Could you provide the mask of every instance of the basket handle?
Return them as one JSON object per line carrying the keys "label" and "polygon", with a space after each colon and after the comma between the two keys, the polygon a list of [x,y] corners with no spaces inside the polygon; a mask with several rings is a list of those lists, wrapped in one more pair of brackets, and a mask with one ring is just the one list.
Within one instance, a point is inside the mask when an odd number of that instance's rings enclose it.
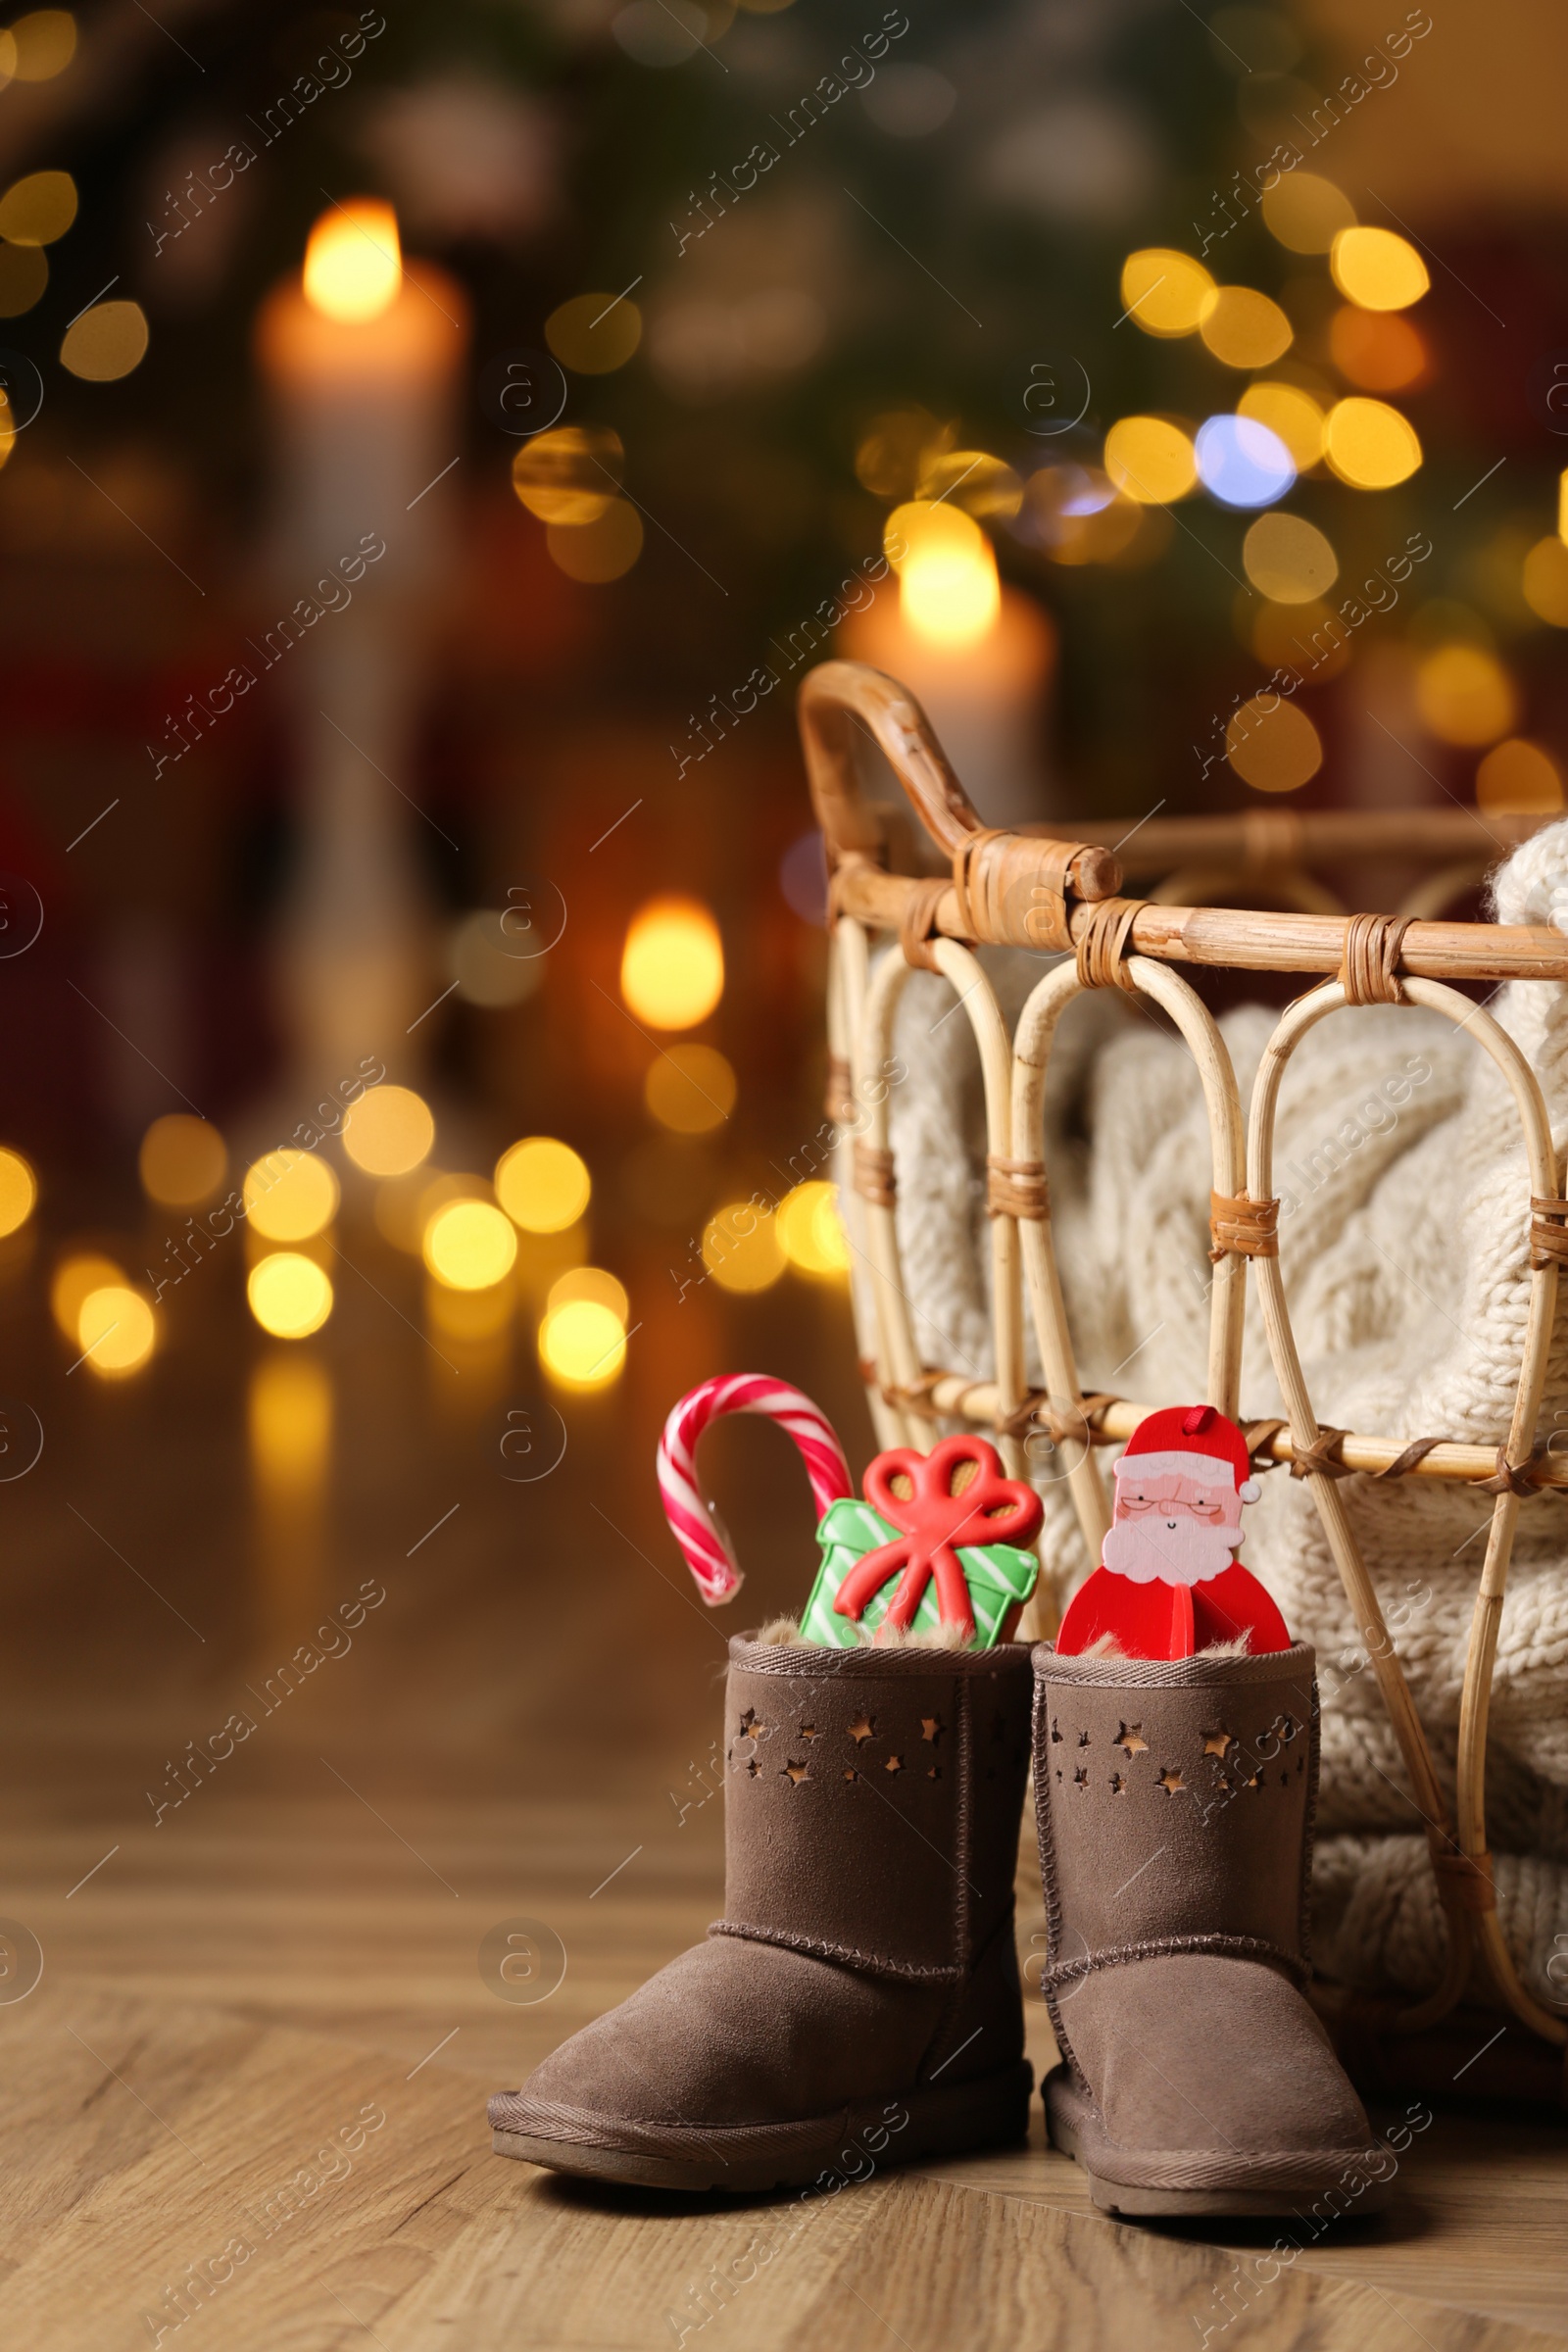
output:
{"label": "basket handle", "polygon": [[[887,845],[881,812],[864,797],[858,767],[857,726],[871,736],[886,757],[929,837],[950,861],[962,855],[975,835],[1016,846],[1031,881],[1040,874],[1042,842],[1009,835],[995,836],[983,823],[950,763],[922,708],[908,691],[892,678],[864,663],[830,660],[808,673],[799,691],[799,717],[813,804],[824,833],[830,873],[846,858],[859,857],[876,862]],[[1078,898],[1093,902],[1113,896],[1120,886],[1120,868],[1111,851],[1098,845],[1074,843],[1062,868],[1066,887]]]}

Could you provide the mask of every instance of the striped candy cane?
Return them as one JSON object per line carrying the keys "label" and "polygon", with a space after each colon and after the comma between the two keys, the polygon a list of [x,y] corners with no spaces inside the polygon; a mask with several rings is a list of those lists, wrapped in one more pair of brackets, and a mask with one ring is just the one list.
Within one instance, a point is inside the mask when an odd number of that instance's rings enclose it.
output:
{"label": "striped candy cane", "polygon": [[720,1605],[739,1590],[743,1577],[728,1534],[696,1478],[696,1446],[709,1422],[724,1414],[743,1411],[761,1414],[779,1423],[794,1440],[805,1461],[819,1518],[835,1500],[854,1494],[847,1463],[833,1429],[819,1409],[800,1390],[765,1375],[740,1374],[711,1378],[686,1395],[669,1413],[657,1452],[657,1471],[667,1519],[707,1603]]}

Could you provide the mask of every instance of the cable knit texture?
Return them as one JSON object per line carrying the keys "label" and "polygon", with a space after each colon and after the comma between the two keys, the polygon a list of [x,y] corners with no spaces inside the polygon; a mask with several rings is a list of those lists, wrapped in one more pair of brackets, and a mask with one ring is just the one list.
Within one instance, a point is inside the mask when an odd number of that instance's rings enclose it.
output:
{"label": "cable knit texture", "polygon": [[[1507,1436],[1528,1299],[1529,1173],[1511,1099],[1486,1053],[1438,1014],[1380,1005],[1331,1015],[1298,1046],[1284,1081],[1275,1148],[1281,1259],[1303,1367],[1320,1421],[1407,1442],[1436,1435],[1495,1446]],[[1198,1076],[1182,1044],[1146,1001],[1107,991],[1074,1004],[1062,1020],[1050,1068],[1044,1127],[1055,1242],[1083,1385],[1164,1403],[1203,1395],[1208,1283],[1209,1142]],[[1364,1987],[1426,1991],[1441,1976],[1442,1921],[1401,1762],[1306,1484],[1271,1474],[1249,1516],[1245,1558],[1275,1594],[1296,1637],[1316,1646],[1323,1689],[1322,1792],[1315,1870],[1315,1952],[1326,1973]],[[1538,1494],[1521,1507],[1494,1683],[1488,1787],[1499,1917],[1525,1981],[1544,2001],[1560,2006],[1568,1939],[1568,1500]],[[974,1039],[946,980],[916,970],[906,985],[893,1043],[911,1075],[891,1097],[900,1245],[923,1360],[982,1378],[992,1374],[983,1102]],[[1408,1478],[1386,1487],[1355,1476],[1342,1489],[1450,1795],[1465,1647],[1492,1499],[1465,1488]],[[1501,989],[1489,1005],[1537,1069],[1559,1152],[1568,1129],[1568,988],[1521,981]],[[1494,878],[1496,919],[1568,926],[1568,821],[1525,844]],[[1069,1590],[1091,1569],[1063,1485],[1041,1466],[1047,1560]],[[1242,1393],[1245,1419],[1282,1412],[1256,1299],[1250,1287]],[[1275,1014],[1249,1005],[1222,1020],[1245,1104]],[[1010,1023],[1048,963],[1035,956],[989,950],[981,956]],[[1539,1434],[1568,1449],[1568,1344],[1558,1324]]]}

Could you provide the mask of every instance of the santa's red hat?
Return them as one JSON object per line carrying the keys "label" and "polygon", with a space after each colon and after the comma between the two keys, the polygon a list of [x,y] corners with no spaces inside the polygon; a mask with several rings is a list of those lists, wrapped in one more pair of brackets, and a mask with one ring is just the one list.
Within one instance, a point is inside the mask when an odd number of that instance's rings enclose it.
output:
{"label": "santa's red hat", "polygon": [[1135,1432],[1115,1467],[1117,1476],[1175,1474],[1208,1483],[1230,1485],[1246,1504],[1257,1499],[1260,1490],[1252,1472],[1247,1443],[1239,1427],[1210,1405],[1164,1408],[1148,1415]]}

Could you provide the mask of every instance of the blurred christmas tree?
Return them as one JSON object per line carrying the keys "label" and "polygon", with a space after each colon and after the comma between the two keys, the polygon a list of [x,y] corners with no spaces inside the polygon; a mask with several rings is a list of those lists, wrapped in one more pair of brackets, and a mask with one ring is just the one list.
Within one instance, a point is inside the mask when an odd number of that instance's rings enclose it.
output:
{"label": "blurred christmas tree", "polygon": [[[390,13],[189,7],[167,30],[141,12],[84,19],[93,74],[58,67],[3,93],[0,283],[14,346],[49,378],[51,428],[109,430],[103,380],[118,384],[114,423],[193,452],[212,492],[243,507],[258,468],[248,327],[264,289],[297,260],[321,200],[374,187],[395,199],[410,248],[439,251],[475,293],[477,364],[547,351],[563,366],[567,438],[526,458],[523,481],[562,570],[614,587],[616,686],[697,698],[751,664],[879,543],[891,511],[917,559],[930,511],[971,516],[1005,574],[1052,609],[1062,636],[1055,730],[1075,802],[1089,809],[1183,808],[1305,788],[1308,798],[1472,796],[1498,807],[1558,805],[1547,628],[1568,626],[1568,551],[1556,533],[1557,395],[1545,234],[1478,230],[1455,262],[1336,169],[1337,143],[1445,38],[1415,8],[1358,56],[1284,8],[1193,9],[1185,0],[1002,0],[950,12],[723,0],[456,0]],[[469,467],[501,479],[519,444],[476,400]],[[73,235],[34,216],[66,171],[80,201]]]}

